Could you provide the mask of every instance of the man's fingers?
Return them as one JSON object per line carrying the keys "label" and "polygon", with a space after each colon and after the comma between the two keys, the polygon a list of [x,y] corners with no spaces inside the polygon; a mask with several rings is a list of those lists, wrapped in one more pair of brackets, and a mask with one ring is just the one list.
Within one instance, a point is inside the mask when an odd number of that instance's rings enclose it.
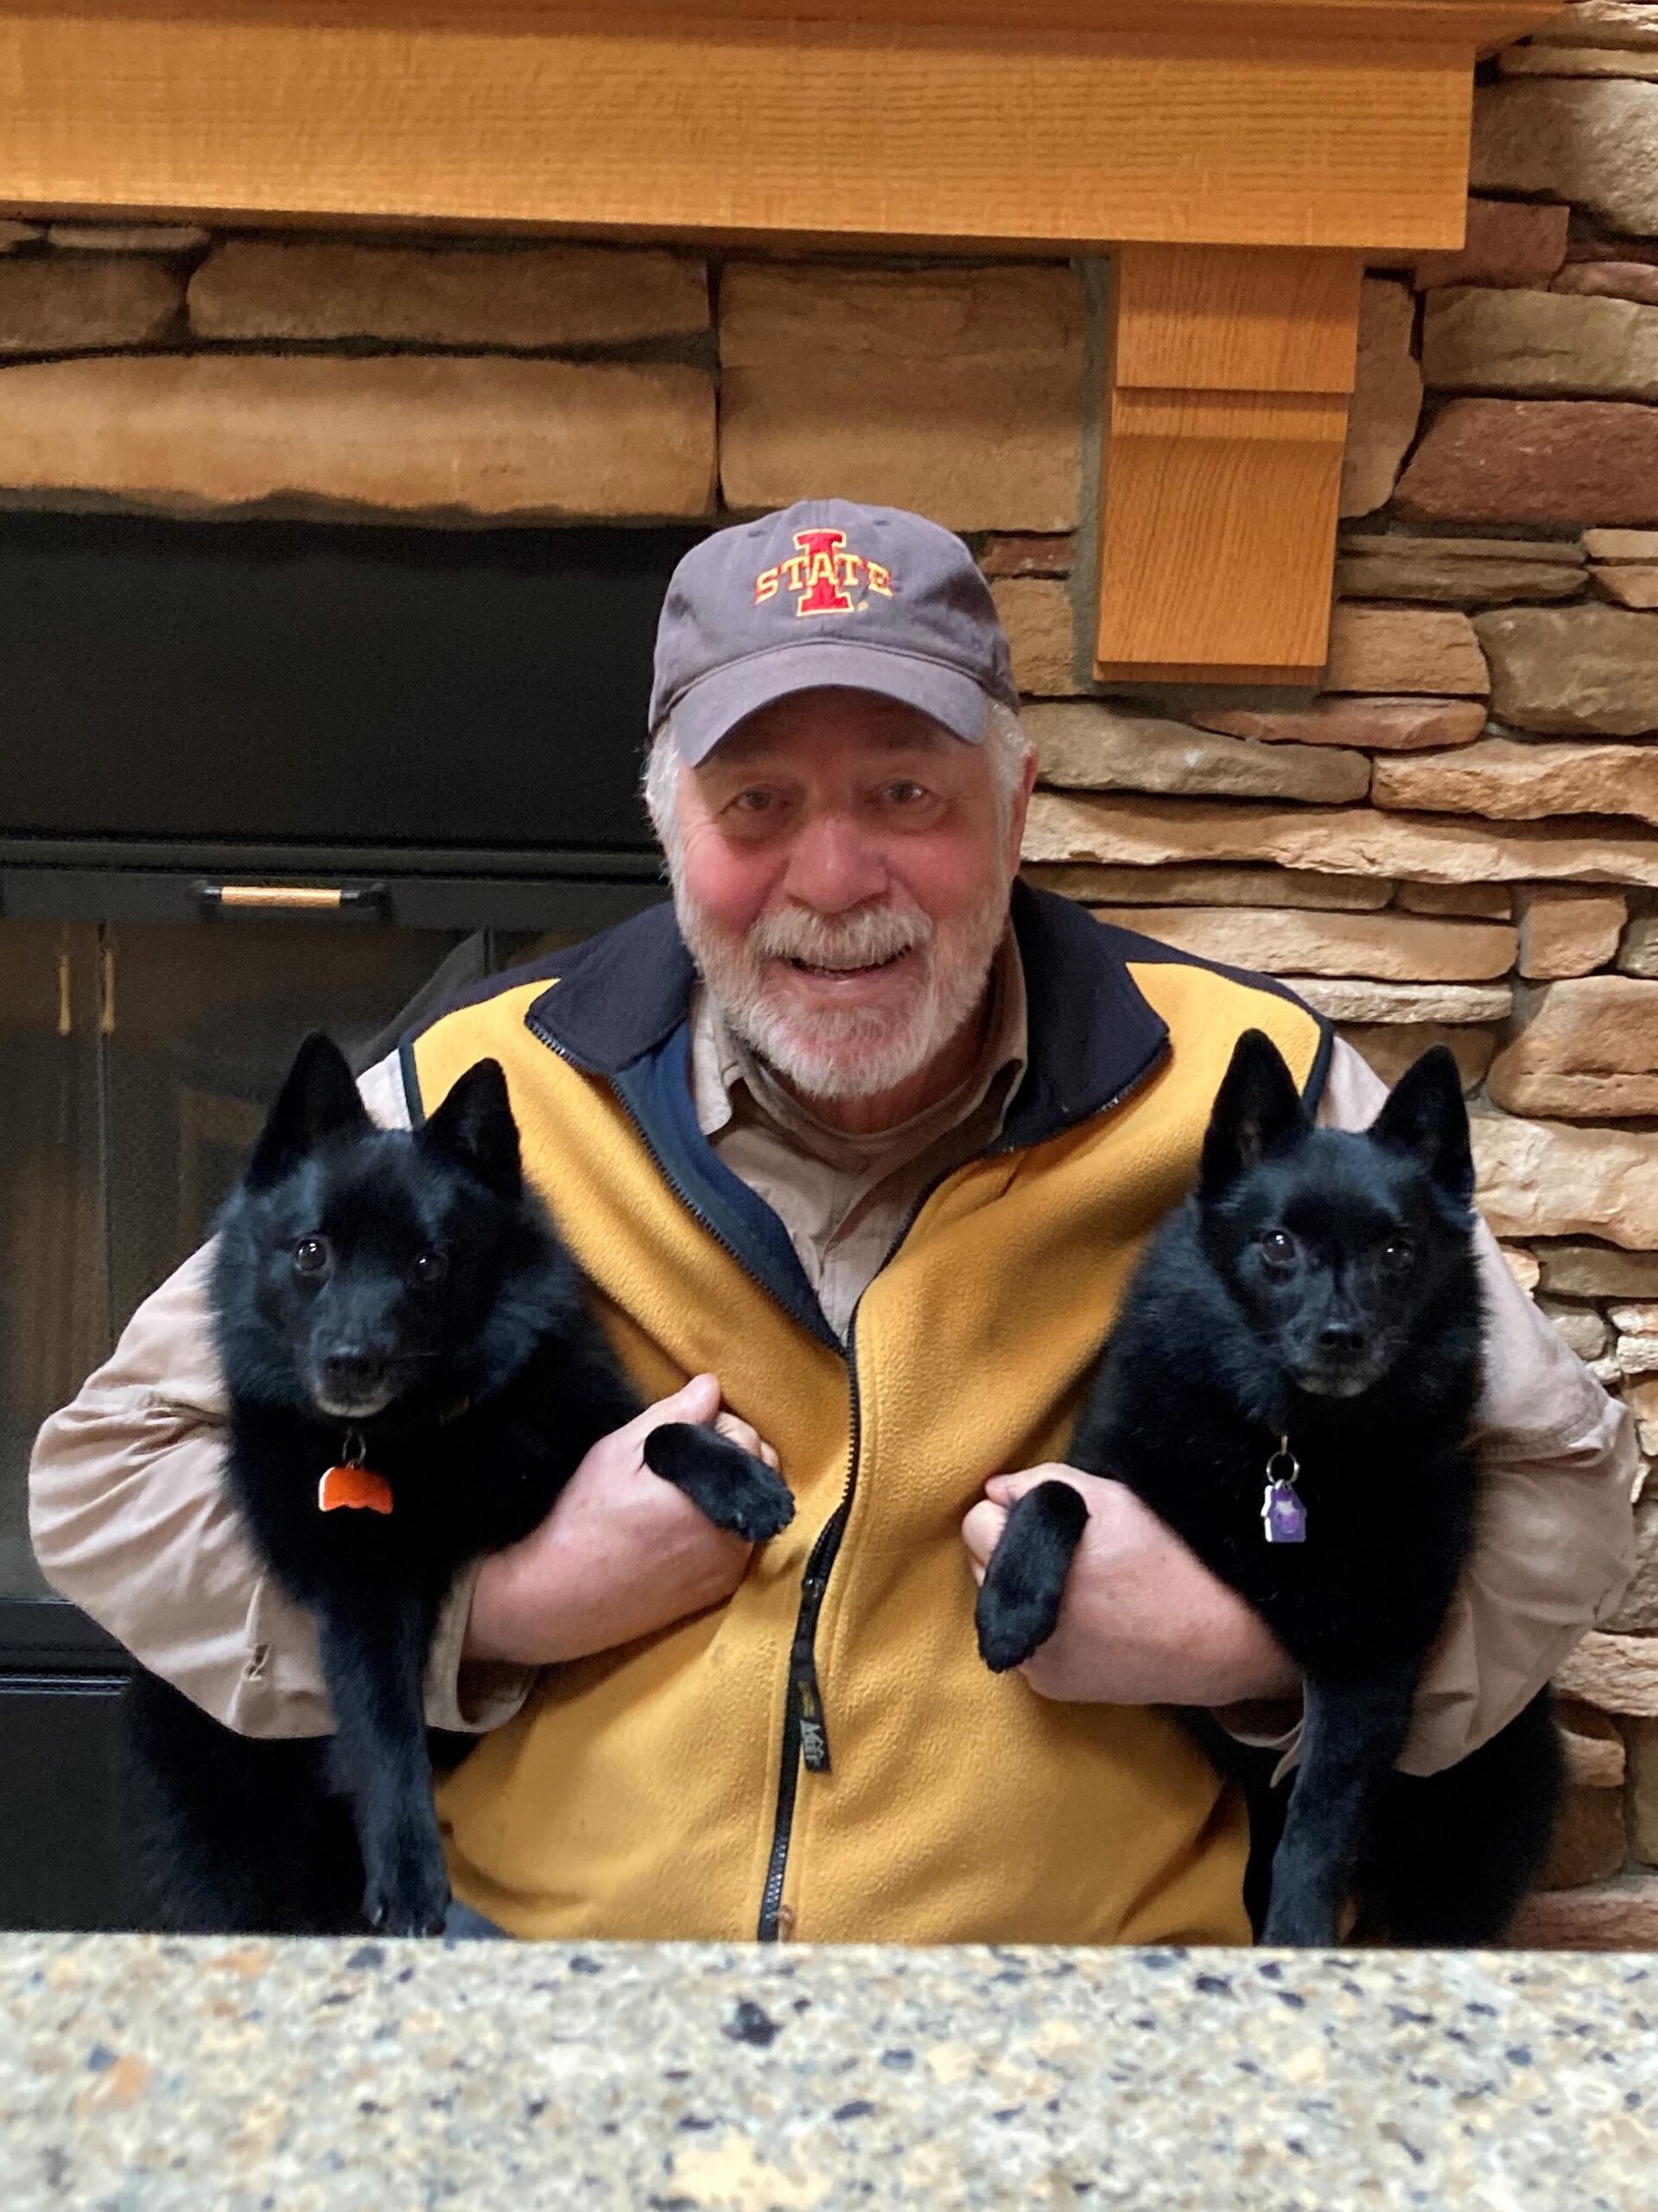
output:
{"label": "man's fingers", "polygon": [[651,1403],[617,1435],[626,1435],[637,1446],[656,1428],[677,1421],[700,1425],[712,1421],[721,1403],[719,1381],[713,1374],[702,1374],[692,1378],[676,1393]]}
{"label": "man's fingers", "polygon": [[727,1410],[721,1412],[713,1424],[716,1432],[744,1451],[759,1459],[775,1471],[779,1468],[778,1456],[771,1446],[764,1441],[752,1426]]}
{"label": "man's fingers", "polygon": [[985,1484],[986,1495],[993,1503],[1009,1508],[1028,1491],[1042,1483],[1052,1479],[1077,1481],[1077,1471],[1058,1463],[1046,1463],[1038,1466],[993,1476]]}
{"label": "man's fingers", "polygon": [[969,1510],[962,1524],[962,1539],[971,1556],[981,1570],[987,1564],[1006,1525],[1007,1515],[1004,1507],[982,1500]]}
{"label": "man's fingers", "polygon": [[628,1436],[636,1446],[653,1430],[670,1423],[685,1422],[698,1426],[712,1425],[716,1432],[775,1471],[780,1468],[778,1455],[759,1434],[752,1425],[721,1407],[721,1396],[718,1376],[709,1372],[692,1377],[680,1390],[651,1405],[629,1425]]}

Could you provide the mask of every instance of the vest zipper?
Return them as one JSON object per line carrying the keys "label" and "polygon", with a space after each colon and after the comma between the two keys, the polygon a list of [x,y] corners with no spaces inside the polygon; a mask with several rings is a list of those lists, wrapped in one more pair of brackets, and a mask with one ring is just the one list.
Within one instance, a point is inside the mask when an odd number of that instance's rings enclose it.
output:
{"label": "vest zipper", "polygon": [[850,1395],[850,1434],[846,1478],[842,1499],[816,1541],[807,1560],[791,1656],[788,1694],[785,1705],[773,1837],[757,1927],[757,1939],[764,1943],[778,1941],[780,1912],[801,1764],[816,1772],[831,1771],[829,1741],[815,1660],[815,1639],[823,1599],[849,1514],[854,1491],[861,1438],[861,1407],[855,1365],[855,1308],[846,1344]]}
{"label": "vest zipper", "polygon": [[[838,1509],[822,1529],[809,1557],[791,1652],[773,1839],[757,1928],[757,1939],[764,1943],[779,1941],[781,1906],[802,1759],[811,1771],[830,1771],[826,1720],[815,1662],[815,1638],[823,1601],[849,1516],[855,1490],[861,1437],[861,1411],[855,1360],[855,1307],[845,1344],[851,1395],[851,1434],[846,1483]],[[891,1263],[932,1194],[958,1170],[950,1168],[935,1179],[918,1198],[876,1272]],[[1094,1112],[1102,1114],[1114,1110],[1160,1068],[1167,1056],[1166,1046]],[[1020,1148],[1013,1145],[997,1145],[984,1156]]]}
{"label": "vest zipper", "polygon": [[[842,1353],[850,1376],[851,1429],[847,1478],[841,1503],[816,1540],[807,1561],[791,1657],[773,1844],[759,1916],[759,1940],[776,1942],[799,1768],[803,1756],[810,1771],[829,1771],[829,1754],[815,1665],[814,1642],[818,1611],[849,1511],[855,1480],[861,1421],[853,1349],[855,1313]],[[611,1089],[659,1174],[698,1224],[758,1287],[772,1296],[771,1288],[670,1173],[628,1098],[613,1084]],[[530,1018],[527,1027],[555,1056],[573,1067],[580,1065],[541,1024]],[[892,1249],[895,1250],[935,1185],[919,1199]]]}
{"label": "vest zipper", "polygon": [[[856,1310],[854,1306],[845,1344],[850,1391],[850,1438],[846,1478],[842,1500],[816,1541],[807,1563],[791,1656],[789,1694],[785,1709],[774,1834],[757,1931],[760,1942],[778,1941],[780,1912],[802,1758],[811,1771],[831,1771],[825,1718],[815,1659],[815,1640],[823,1601],[849,1516],[855,1490],[861,1438],[861,1407],[855,1359]],[[897,1253],[931,1196],[955,1172],[952,1168],[936,1177],[918,1197],[876,1271],[879,1274]],[[807,1748],[815,1742],[819,1755],[815,1760]]]}

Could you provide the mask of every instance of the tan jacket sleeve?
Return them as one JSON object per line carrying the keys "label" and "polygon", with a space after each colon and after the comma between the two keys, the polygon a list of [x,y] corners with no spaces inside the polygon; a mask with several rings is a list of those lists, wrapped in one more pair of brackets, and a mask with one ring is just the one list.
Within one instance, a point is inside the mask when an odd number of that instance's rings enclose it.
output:
{"label": "tan jacket sleeve", "polygon": [[[1515,1281],[1488,1227],[1479,1223],[1477,1249],[1487,1316],[1484,1382],[1473,1433],[1481,1485],[1476,1545],[1418,1689],[1413,1724],[1399,1764],[1407,1771],[1429,1774],[1455,1763],[1506,1725],[1552,1675],[1583,1634],[1615,1608],[1634,1569],[1632,1492],[1639,1457],[1628,1408],[1607,1395]],[[1337,1040],[1318,1118],[1329,1126],[1362,1129],[1373,1120],[1388,1089],[1350,1046]],[[1294,1752],[1299,1728],[1274,1728],[1260,1707],[1222,1715],[1237,1735]]]}
{"label": "tan jacket sleeve", "polygon": [[[249,1736],[296,1736],[327,1732],[333,1726],[312,1621],[257,1562],[223,1483],[226,1400],[212,1336],[208,1302],[211,1246],[196,1252],[137,1310],[108,1363],[92,1376],[74,1401],[43,1425],[29,1469],[30,1528],[35,1554],[47,1580],[137,1656],[219,1720]],[[530,1675],[513,1669],[459,1667],[475,1568],[459,1576],[441,1615],[428,1667],[425,1707],[431,1725],[470,1732],[499,1725],[521,1705]],[[359,1086],[370,1111],[384,1127],[409,1125],[394,1058],[367,1071]]]}

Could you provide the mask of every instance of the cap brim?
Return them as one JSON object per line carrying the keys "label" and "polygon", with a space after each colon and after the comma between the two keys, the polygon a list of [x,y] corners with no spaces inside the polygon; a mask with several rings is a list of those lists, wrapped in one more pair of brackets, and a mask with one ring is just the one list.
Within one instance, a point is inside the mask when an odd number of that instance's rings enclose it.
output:
{"label": "cap brim", "polygon": [[687,689],[669,709],[677,750],[688,765],[696,766],[743,721],[778,700],[804,690],[829,688],[854,690],[888,697],[924,714],[966,742],[977,742],[982,736],[988,696],[973,678],[937,661],[877,647],[820,641],[787,645],[719,667]]}

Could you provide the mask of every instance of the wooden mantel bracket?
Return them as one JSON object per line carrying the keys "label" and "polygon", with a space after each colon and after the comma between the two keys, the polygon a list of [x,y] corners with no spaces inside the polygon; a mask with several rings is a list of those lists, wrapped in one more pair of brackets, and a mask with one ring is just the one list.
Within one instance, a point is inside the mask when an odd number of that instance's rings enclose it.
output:
{"label": "wooden mantel bracket", "polygon": [[1353,386],[1362,263],[1356,254],[1316,249],[1132,245],[1120,251],[1114,273],[1102,474],[1097,677],[1108,680],[1305,683],[1315,679],[1324,660],[1348,399]]}
{"label": "wooden mantel bracket", "polygon": [[1107,396],[1098,668],[1111,679],[1308,680],[1321,664],[1361,260],[1405,261],[1462,240],[1474,60],[1558,13],[1556,0],[0,0],[0,210],[225,217],[238,222],[438,226],[981,253],[1116,253],[1115,381]]}

